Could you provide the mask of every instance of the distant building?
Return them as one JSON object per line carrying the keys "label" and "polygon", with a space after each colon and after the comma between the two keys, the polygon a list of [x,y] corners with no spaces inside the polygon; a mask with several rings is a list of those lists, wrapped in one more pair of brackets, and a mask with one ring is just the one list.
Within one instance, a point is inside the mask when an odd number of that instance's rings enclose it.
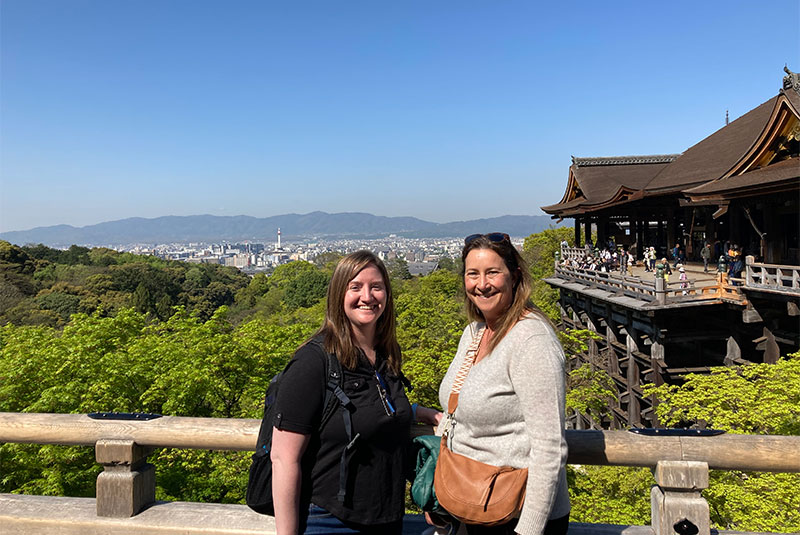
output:
{"label": "distant building", "polygon": [[409,273],[413,276],[424,276],[429,274],[434,271],[438,268],[438,262],[407,262]]}

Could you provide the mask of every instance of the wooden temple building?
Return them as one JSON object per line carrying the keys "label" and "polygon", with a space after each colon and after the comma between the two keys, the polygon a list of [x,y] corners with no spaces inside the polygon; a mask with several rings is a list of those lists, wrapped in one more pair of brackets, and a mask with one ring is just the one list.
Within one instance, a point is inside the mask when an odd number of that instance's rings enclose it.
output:
{"label": "wooden temple building", "polygon": [[[642,394],[641,383],[677,382],[685,373],[707,371],[710,366],[751,362],[773,362],[800,346],[800,75],[787,70],[779,93],[680,154],[617,157],[573,158],[564,195],[558,203],[541,208],[556,220],[574,219],[574,248],[565,248],[548,283],[559,290],[563,326],[594,330],[601,336],[579,360],[606,369],[616,383],[619,398],[610,421],[597,422],[584,415],[574,415],[574,427],[599,427],[658,426],[651,399]],[[595,229],[597,245],[614,244],[630,249],[639,260],[647,247],[654,246],[660,259],[677,244],[684,248],[688,262],[698,262],[705,241],[713,245],[711,265],[716,273],[718,257],[728,244],[739,244],[747,261],[740,279],[731,280],[722,273],[708,284],[677,285],[649,274],[636,277],[569,267],[563,258],[582,254]]]}

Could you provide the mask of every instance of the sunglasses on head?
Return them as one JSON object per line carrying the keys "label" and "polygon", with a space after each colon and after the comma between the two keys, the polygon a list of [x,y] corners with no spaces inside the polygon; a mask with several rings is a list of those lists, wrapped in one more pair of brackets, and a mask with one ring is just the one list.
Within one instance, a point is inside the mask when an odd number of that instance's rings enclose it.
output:
{"label": "sunglasses on head", "polygon": [[465,238],[465,245],[467,245],[479,238],[484,237],[490,241],[494,243],[500,243],[506,241],[510,242],[510,238],[508,234],[504,233],[496,232],[485,234],[473,234]]}

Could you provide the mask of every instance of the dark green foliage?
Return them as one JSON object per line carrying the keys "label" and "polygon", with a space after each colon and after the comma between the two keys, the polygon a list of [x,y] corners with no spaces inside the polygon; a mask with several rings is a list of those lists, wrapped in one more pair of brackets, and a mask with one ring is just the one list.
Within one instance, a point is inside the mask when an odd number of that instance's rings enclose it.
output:
{"label": "dark green foliage", "polygon": [[40,308],[53,311],[60,316],[64,321],[68,320],[71,315],[78,312],[79,306],[81,300],[79,296],[57,291],[38,296],[36,301]]}
{"label": "dark green foliage", "polygon": [[461,262],[460,258],[455,260],[449,257],[441,257],[438,263],[438,269],[455,273],[460,273],[461,266]]}
{"label": "dark green foliage", "polygon": [[218,307],[233,304],[235,294],[249,283],[249,278],[234,268],[208,264],[199,265],[167,261],[154,257],[121,253],[105,248],[88,249],[74,245],[65,251],[52,249],[42,245],[19,247],[0,241],[0,325],[7,323],[37,325],[62,326],[73,312],[112,314],[124,307],[133,306],[136,310],[167,320],[175,305],[182,305],[207,320]]}
{"label": "dark green foliage", "polygon": [[388,260],[385,263],[386,267],[391,279],[407,280],[412,278],[412,277],[408,269],[408,262],[400,257]]}
{"label": "dark green foliage", "polygon": [[554,270],[555,252],[560,250],[560,244],[562,240],[573,240],[571,229],[564,227],[547,229],[537,234],[533,234],[525,239],[522,254],[528,263],[533,280],[533,291],[532,298],[535,304],[554,321],[560,320],[557,307],[558,291],[550,287],[543,279],[552,276]]}

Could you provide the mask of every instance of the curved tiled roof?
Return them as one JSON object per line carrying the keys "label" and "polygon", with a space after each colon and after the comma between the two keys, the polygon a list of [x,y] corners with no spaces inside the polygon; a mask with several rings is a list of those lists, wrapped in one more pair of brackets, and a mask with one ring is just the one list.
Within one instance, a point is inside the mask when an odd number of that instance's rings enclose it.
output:
{"label": "curved tiled roof", "polygon": [[[633,156],[597,158],[573,158],[573,164],[570,168],[570,181],[562,202],[541,208],[548,213],[559,213],[565,210],[599,208],[625,200],[626,196],[641,189],[679,155]],[[569,189],[576,187],[580,190],[579,196],[569,201],[564,200],[570,197]]]}
{"label": "curved tiled roof", "polygon": [[800,158],[794,157],[756,170],[719,180],[713,181],[684,191],[683,193],[691,198],[698,198],[725,193],[731,196],[735,196],[737,190],[751,190],[758,188],[765,190],[777,190],[797,188],[800,184]]}
{"label": "curved tiled roof", "polygon": [[787,112],[797,117],[800,109],[800,93],[789,87],[678,155],[628,156],[623,157],[573,158],[567,189],[560,203],[541,208],[547,213],[559,216],[571,216],[605,208],[646,197],[685,193],[690,199],[717,195],[724,190],[741,188],[770,189],[789,187],[796,182],[798,164],[796,158],[742,173],[757,161],[768,147],[768,140],[779,128],[778,112],[785,118]]}
{"label": "curved tiled roof", "polygon": [[729,170],[746,154],[765,127],[777,100],[776,96],[745,114],[688,149],[672,164],[645,186],[648,194],[664,191],[671,191],[683,189],[704,183],[722,176]]}

